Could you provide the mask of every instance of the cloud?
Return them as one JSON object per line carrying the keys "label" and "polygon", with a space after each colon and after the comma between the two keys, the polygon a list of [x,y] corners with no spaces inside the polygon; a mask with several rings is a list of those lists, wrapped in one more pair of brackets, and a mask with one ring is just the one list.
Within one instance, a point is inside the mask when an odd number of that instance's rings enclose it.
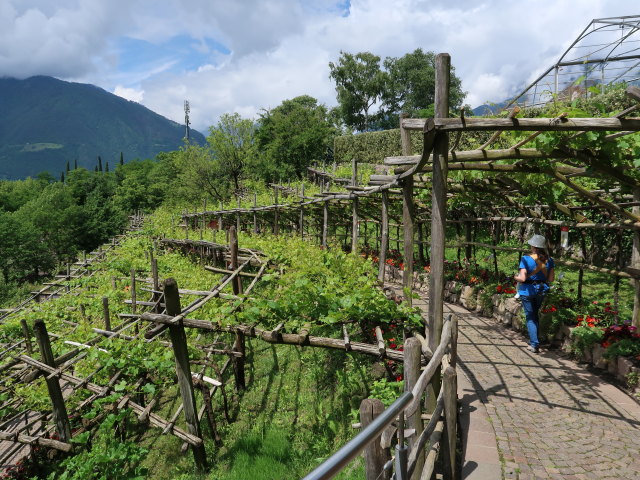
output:
{"label": "cloud", "polygon": [[138,89],[124,87],[120,85],[117,85],[113,92],[116,95],[121,97],[138,103],[142,103],[144,96],[144,90],[136,90]]}
{"label": "cloud", "polygon": [[592,18],[635,14],[635,1],[584,0],[578,3],[566,0],[465,0],[450,2],[443,0],[397,0],[389,3],[376,0],[169,0],[160,3],[154,0],[5,0],[0,3],[0,74],[21,77],[40,74],[93,83],[128,98],[138,99],[148,107],[176,121],[183,122],[183,100],[190,99],[192,126],[203,131],[224,113],[236,111],[248,117],[256,117],[262,108],[276,107],[284,99],[307,93],[330,105],[335,105],[335,90],[328,76],[328,62],[337,60],[340,51],[370,51],[381,57],[400,56],[419,48],[437,52],[448,51],[465,90],[469,92],[467,103],[497,102],[515,93],[555,60]]}

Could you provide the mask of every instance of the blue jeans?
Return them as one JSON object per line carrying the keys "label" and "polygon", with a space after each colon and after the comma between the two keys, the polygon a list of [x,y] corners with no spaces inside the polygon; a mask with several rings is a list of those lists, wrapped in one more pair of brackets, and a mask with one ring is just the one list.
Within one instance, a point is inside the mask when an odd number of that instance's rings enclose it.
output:
{"label": "blue jeans", "polygon": [[535,348],[538,348],[539,344],[538,334],[539,326],[539,311],[543,301],[544,297],[543,295],[534,295],[532,296],[522,296],[520,297],[525,315],[527,328],[528,330],[530,341],[530,345]]}

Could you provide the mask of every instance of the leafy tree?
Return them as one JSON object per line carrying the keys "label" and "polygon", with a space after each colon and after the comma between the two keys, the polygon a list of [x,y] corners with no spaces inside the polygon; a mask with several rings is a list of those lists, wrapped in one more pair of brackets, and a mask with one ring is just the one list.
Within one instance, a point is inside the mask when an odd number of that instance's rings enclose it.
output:
{"label": "leafy tree", "polygon": [[[432,116],[434,112],[435,74],[435,62],[436,56],[432,51],[425,52],[420,48],[399,58],[393,57],[387,57],[384,61],[384,67],[387,73],[381,100],[381,126],[385,128],[397,128],[398,124],[399,113],[405,112],[414,117],[423,117]],[[450,85],[450,108],[460,107],[466,94],[462,91],[461,80],[455,75],[455,71],[452,66]]]}
{"label": "leafy tree", "polygon": [[327,108],[323,105],[319,105],[316,99],[305,95],[283,101],[281,105],[270,110],[264,110],[261,114],[256,136],[257,144],[262,154],[258,159],[256,167],[259,176],[268,181],[275,181],[278,177],[287,178],[294,176],[301,178],[305,175],[306,169],[314,161],[324,158],[337,129],[332,125]]}
{"label": "leafy tree", "polygon": [[242,118],[237,112],[233,114],[223,114],[215,127],[210,127],[209,134],[207,141],[216,163],[217,170],[225,177],[232,182],[236,191],[240,189],[240,181],[244,173],[244,167],[255,153],[255,127],[253,121]]}
{"label": "leafy tree", "polygon": [[330,77],[335,81],[338,101],[342,118],[345,124],[358,130],[363,131],[368,130],[372,115],[370,111],[382,95],[386,80],[386,75],[380,68],[380,57],[368,52],[361,52],[356,55],[341,51],[340,57],[337,63],[329,62]]}

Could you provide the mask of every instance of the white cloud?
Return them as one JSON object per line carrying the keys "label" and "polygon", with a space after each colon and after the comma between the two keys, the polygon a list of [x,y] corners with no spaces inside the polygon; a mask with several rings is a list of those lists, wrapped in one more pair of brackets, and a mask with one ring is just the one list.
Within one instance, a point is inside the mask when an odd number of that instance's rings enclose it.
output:
{"label": "white cloud", "polygon": [[138,103],[142,103],[144,96],[144,90],[139,90],[134,88],[130,88],[119,85],[117,85],[112,93],[121,97]]}
{"label": "white cloud", "polygon": [[[183,99],[190,99],[192,126],[203,131],[223,113],[235,111],[252,118],[262,109],[276,106],[284,99],[307,93],[330,105],[335,104],[335,92],[328,75],[328,62],[337,59],[340,51],[370,51],[381,56],[400,56],[417,48],[439,52],[448,51],[472,106],[488,101],[500,101],[534,78],[536,73],[550,65],[592,18],[636,14],[637,2],[630,1],[583,0],[579,2],[567,0],[463,0],[456,2],[441,0],[351,0],[348,16],[343,16],[345,1],[279,0],[87,0],[5,0],[0,3],[0,75],[27,76],[38,73],[94,83],[128,98],[139,98],[146,106],[178,122],[183,122]],[[184,59],[168,55],[144,59],[125,70],[119,67],[120,53],[114,46],[122,35],[160,46],[180,36],[186,36]],[[197,61],[188,62],[191,51]]]}

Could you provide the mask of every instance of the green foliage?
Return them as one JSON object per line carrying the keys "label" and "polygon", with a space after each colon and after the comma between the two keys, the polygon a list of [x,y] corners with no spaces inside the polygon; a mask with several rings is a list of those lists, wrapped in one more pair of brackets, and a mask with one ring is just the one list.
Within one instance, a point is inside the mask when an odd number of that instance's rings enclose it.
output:
{"label": "green foliage", "polygon": [[378,399],[387,407],[391,405],[403,393],[404,381],[389,381],[386,379],[382,379],[374,381],[371,388],[370,397]]}
{"label": "green foliage", "polygon": [[583,326],[579,326],[572,329],[571,334],[573,340],[570,347],[573,353],[577,354],[581,354],[591,348],[602,340],[604,333],[602,329],[598,327]]}
{"label": "green foliage", "polygon": [[[141,480],[146,478],[147,470],[139,465],[148,453],[147,449],[140,447],[135,441],[118,439],[114,432],[119,423],[126,421],[130,414],[130,410],[122,410],[116,414],[112,413],[108,414],[101,424],[88,449],[81,451],[76,455],[64,459],[46,479],[51,480],[85,480],[89,479],[102,480]],[[88,432],[74,438],[75,443],[86,443],[90,436]]]}
{"label": "green foliage", "polygon": [[[15,179],[33,176],[42,171],[53,172],[58,179],[58,172],[63,171],[68,160],[77,158],[79,166],[93,171],[98,154],[112,165],[117,164],[119,154],[123,150],[127,159],[142,158],[154,158],[159,152],[175,150],[183,144],[184,127],[150,110],[138,103],[126,100],[93,85],[66,82],[49,77],[37,76],[22,80],[0,78],[0,103],[3,113],[0,119],[0,179]],[[191,130],[192,142],[203,144],[205,140],[201,133]]]}
{"label": "green foliage", "polygon": [[640,339],[636,338],[625,338],[613,343],[607,347],[603,355],[606,358],[612,359],[620,356],[625,357],[637,357],[640,353]]}
{"label": "green foliage", "polygon": [[[384,61],[384,67],[387,73],[385,86],[381,98],[381,107],[379,125],[383,128],[395,128],[398,124],[400,112],[408,113],[410,117],[432,117],[434,109],[435,77],[435,63],[436,55],[430,51],[425,52],[420,48],[399,58],[393,57],[387,57]],[[462,91],[461,81],[455,74],[455,70],[452,66],[450,84],[450,108],[455,109],[460,107],[466,94]]]}
{"label": "green foliage", "polygon": [[368,52],[353,54],[341,51],[337,63],[329,62],[330,76],[336,83],[337,98],[344,123],[349,126],[361,131],[367,131],[372,118],[370,111],[382,94],[385,82],[385,75],[380,69],[380,57]]}
{"label": "green foliage", "polygon": [[306,176],[306,168],[314,162],[325,158],[336,129],[331,123],[327,109],[324,105],[318,104],[316,99],[306,95],[283,101],[281,105],[270,110],[265,110],[261,113],[258,128],[256,132],[256,139],[260,152],[255,163],[255,176],[269,182],[276,182],[283,178],[302,178]]}

